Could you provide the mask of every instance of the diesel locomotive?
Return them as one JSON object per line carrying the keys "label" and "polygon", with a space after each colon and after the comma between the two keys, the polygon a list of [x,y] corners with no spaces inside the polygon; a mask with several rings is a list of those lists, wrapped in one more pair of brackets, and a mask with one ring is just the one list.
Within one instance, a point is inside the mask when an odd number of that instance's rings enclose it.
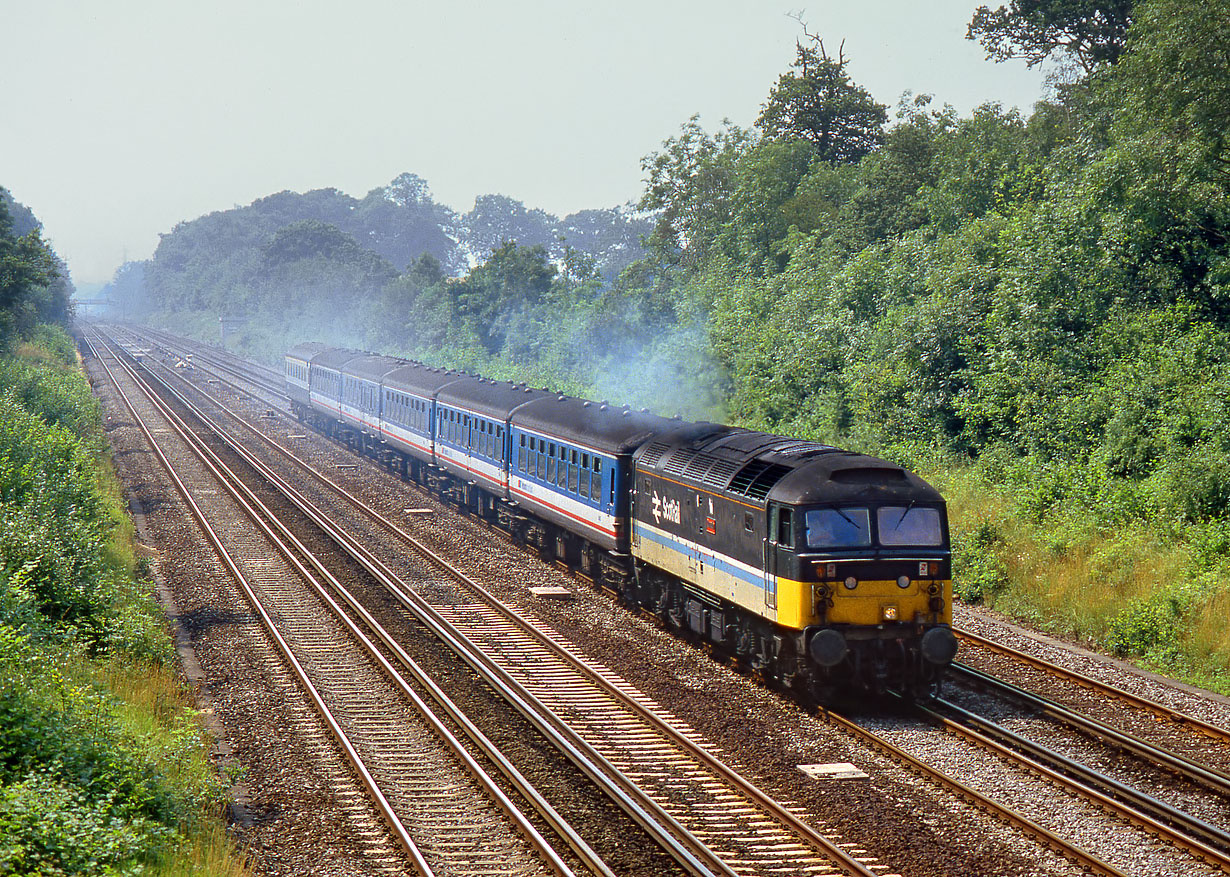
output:
{"label": "diesel locomotive", "polygon": [[912,472],[890,462],[813,442],[711,423],[693,423],[393,358],[312,343],[297,345],[285,354],[287,393],[297,417],[510,533],[513,539],[566,566],[713,651],[823,703],[847,692],[892,690],[918,698],[935,692],[958,647],[951,628],[950,548],[945,503],[940,493]]}

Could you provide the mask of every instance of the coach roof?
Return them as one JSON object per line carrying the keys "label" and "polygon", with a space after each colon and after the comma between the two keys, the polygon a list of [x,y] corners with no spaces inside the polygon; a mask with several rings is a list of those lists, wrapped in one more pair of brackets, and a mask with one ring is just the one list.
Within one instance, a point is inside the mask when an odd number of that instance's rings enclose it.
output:
{"label": "coach roof", "polygon": [[464,373],[446,369],[435,368],[416,362],[402,362],[404,363],[387,374],[384,378],[385,387],[425,398],[432,398],[439,388],[468,376]]}
{"label": "coach roof", "polygon": [[344,374],[375,382],[379,382],[386,375],[393,370],[406,364],[406,360],[386,356],[369,354],[351,360],[346,363],[342,370]]}
{"label": "coach roof", "polygon": [[506,421],[513,410],[526,403],[549,395],[546,391],[531,388],[525,385],[508,382],[499,382],[477,377],[463,377],[440,388],[437,403],[468,410],[499,421]]}
{"label": "coach roof", "polygon": [[342,367],[351,360],[364,355],[362,351],[334,348],[328,348],[314,356],[311,361],[312,367],[322,367],[340,371]]}
{"label": "coach roof", "polygon": [[657,434],[678,425],[676,421],[626,407],[613,407],[608,404],[555,394],[549,394],[535,400],[517,410],[512,419],[513,426],[535,431],[561,440],[591,447],[610,454],[628,454]]}
{"label": "coach roof", "polygon": [[286,357],[297,359],[304,361],[310,361],[313,357],[322,352],[333,348],[321,342],[310,341],[308,342],[302,342],[291,347],[287,352]]}

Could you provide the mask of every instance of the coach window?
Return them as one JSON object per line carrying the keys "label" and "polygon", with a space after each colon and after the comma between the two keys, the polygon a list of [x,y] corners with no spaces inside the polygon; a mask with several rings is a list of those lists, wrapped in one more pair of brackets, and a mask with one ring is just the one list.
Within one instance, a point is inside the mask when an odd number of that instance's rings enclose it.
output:
{"label": "coach window", "polygon": [[582,497],[586,498],[590,498],[590,485],[589,454],[582,454],[582,458],[581,467],[579,471],[579,492]]}

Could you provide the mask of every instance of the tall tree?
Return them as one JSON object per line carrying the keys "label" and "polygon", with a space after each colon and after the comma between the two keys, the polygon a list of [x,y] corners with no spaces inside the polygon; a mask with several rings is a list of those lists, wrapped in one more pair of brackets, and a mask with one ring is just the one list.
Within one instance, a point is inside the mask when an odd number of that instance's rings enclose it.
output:
{"label": "tall tree", "polygon": [[805,31],[809,42],[796,41],[797,56],[791,70],[781,76],[771,91],[756,123],[769,137],[799,138],[812,143],[821,159],[834,164],[855,162],[881,144],[887,116],[886,105],[878,104],[863,87],[852,82],[846,70],[849,60],[844,54],[844,42],[835,58],[827,53],[822,39]]}
{"label": "tall tree", "polygon": [[1062,50],[1076,60],[1086,73],[1092,73],[1099,65],[1116,63],[1124,51],[1135,4],[1134,0],[1011,0],[1010,5],[992,9],[984,5],[978,8],[968,26],[967,39],[980,41],[989,58],[1000,61],[1012,58],[1024,58],[1031,67],[1040,63],[1053,53]]}
{"label": "tall tree", "polygon": [[520,246],[512,241],[504,241],[483,264],[475,267],[466,278],[447,287],[456,304],[456,311],[474,330],[488,351],[496,352],[503,346],[510,319],[517,313],[534,310],[546,296],[557,273],[545,248],[540,245]]}
{"label": "tall tree", "polygon": [[667,265],[677,261],[693,265],[705,256],[730,216],[732,195],[735,183],[735,163],[752,138],[749,132],[724,120],[723,128],[711,137],[704,129],[696,114],[681,127],[680,134],[663,142],[663,149],[643,158],[641,164],[647,175],[647,189],[638,205],[641,210],[656,212],[655,229],[647,241],[652,254]]}
{"label": "tall tree", "polygon": [[59,276],[55,255],[43,241],[37,226],[20,237],[16,234],[14,220],[5,199],[6,191],[0,188],[0,349],[12,344],[15,337],[31,330],[38,321],[50,319],[67,320],[70,310],[67,300],[72,290],[64,283],[52,290],[51,285]]}

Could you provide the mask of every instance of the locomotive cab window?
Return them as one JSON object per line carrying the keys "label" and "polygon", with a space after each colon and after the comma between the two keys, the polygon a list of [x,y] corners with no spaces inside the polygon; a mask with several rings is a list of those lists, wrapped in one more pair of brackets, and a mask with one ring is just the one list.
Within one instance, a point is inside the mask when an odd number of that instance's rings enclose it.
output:
{"label": "locomotive cab window", "polygon": [[882,546],[943,546],[943,531],[941,517],[938,509],[933,508],[902,506],[882,506],[877,511],[876,519],[879,541]]}
{"label": "locomotive cab window", "polygon": [[808,548],[831,548],[862,547],[871,546],[870,516],[868,508],[822,508],[807,511],[805,517],[806,543]]}

